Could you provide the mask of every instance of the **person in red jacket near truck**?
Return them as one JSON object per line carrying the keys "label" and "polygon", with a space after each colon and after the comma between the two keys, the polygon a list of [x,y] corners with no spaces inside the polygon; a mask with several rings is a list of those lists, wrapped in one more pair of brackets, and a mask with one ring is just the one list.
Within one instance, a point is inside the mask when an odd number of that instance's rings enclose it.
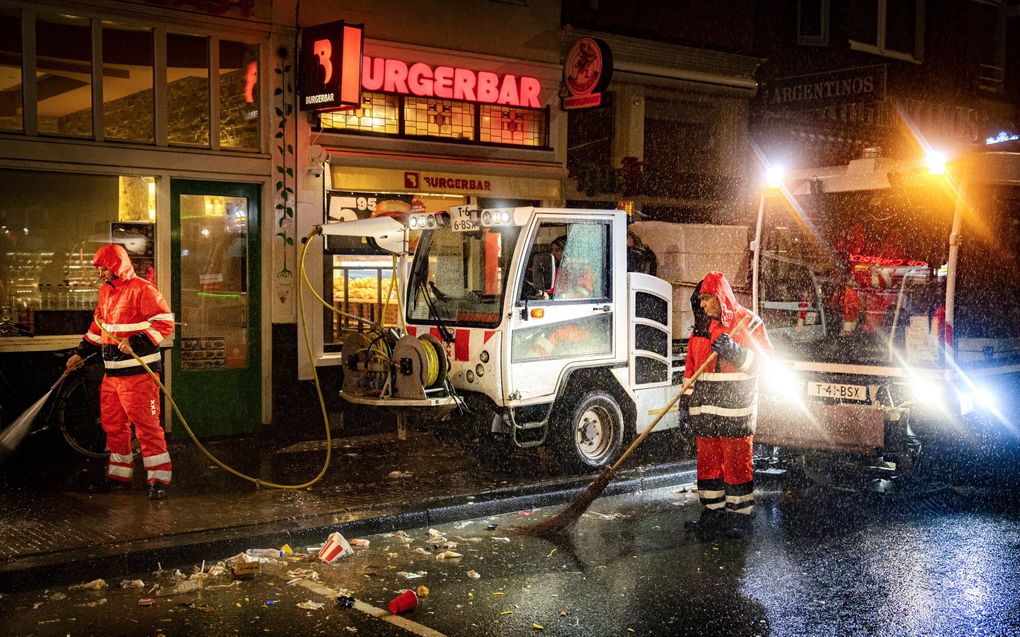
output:
{"label": "person in red jacket near truck", "polygon": [[172,474],[172,465],[160,420],[159,386],[132,353],[157,374],[161,371],[160,342],[173,332],[174,317],[167,302],[154,284],[136,275],[126,250],[120,244],[108,244],[99,248],[92,262],[103,280],[93,321],[75,352],[67,361],[67,369],[72,370],[81,365],[84,357],[101,349],[105,368],[100,394],[101,418],[109,452],[105,486],[113,488],[130,484],[133,476],[132,424],[141,447],[143,465],[146,470],[150,498],[158,500],[167,497]]}
{"label": "person in red jacket near truck", "polygon": [[[753,508],[753,440],[757,403],[757,370],[762,359],[771,354],[772,347],[761,319],[750,310],[739,305],[729,283],[720,272],[709,272],[697,286],[698,303],[709,323],[701,335],[693,335],[689,341],[684,378],[691,378],[714,351],[718,357],[701,375],[688,392],[688,426],[696,437],[698,495],[703,508],[699,520],[688,525],[702,540],[719,536],[744,537],[750,533]],[[740,329],[735,329],[745,316],[750,318]]]}

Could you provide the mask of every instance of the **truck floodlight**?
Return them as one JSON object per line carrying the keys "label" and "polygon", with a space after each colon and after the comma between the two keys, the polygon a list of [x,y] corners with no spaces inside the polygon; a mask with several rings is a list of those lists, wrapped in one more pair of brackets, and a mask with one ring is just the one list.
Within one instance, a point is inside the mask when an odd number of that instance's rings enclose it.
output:
{"label": "truck floodlight", "polygon": [[409,220],[409,227],[412,229],[417,229],[418,227],[418,217],[416,216],[411,216]]}
{"label": "truck floodlight", "polygon": [[946,156],[942,151],[932,150],[927,153],[925,161],[929,173],[933,175],[944,175],[946,171],[946,166],[947,160]]}
{"label": "truck floodlight", "polygon": [[783,166],[777,164],[769,165],[766,171],[765,180],[768,187],[773,189],[777,189],[781,187],[783,183],[783,179],[785,174],[785,170]]}

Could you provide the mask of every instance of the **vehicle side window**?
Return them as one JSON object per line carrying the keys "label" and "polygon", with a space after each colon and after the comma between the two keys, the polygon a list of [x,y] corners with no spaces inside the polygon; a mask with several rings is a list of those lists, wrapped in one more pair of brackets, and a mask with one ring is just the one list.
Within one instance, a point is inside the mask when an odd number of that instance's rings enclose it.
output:
{"label": "vehicle side window", "polygon": [[541,223],[529,253],[527,271],[521,293],[521,299],[538,299],[554,301],[602,300],[610,297],[609,254],[609,224],[596,222],[552,223]]}

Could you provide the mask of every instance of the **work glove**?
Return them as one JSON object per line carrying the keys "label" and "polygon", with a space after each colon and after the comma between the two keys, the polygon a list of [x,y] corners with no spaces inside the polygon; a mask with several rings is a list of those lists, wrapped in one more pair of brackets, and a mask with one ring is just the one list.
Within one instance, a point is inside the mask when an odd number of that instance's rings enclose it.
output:
{"label": "work glove", "polygon": [[729,334],[723,334],[711,343],[711,347],[721,359],[739,368],[743,365],[747,358],[748,353],[747,349],[733,341]]}

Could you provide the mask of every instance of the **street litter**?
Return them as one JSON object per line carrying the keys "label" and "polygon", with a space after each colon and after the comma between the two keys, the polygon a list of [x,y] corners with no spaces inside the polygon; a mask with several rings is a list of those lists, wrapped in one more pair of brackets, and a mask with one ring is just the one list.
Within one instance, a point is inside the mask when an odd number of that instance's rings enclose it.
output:
{"label": "street litter", "polygon": [[471,579],[476,580],[481,578],[480,574],[473,570],[469,570],[466,575],[467,575],[467,577]]}
{"label": "street litter", "polygon": [[423,585],[419,585],[416,589],[416,594],[420,597],[426,597],[430,594],[430,590],[427,586]]}
{"label": "street litter", "polygon": [[136,605],[145,607],[152,606],[156,604],[156,598],[140,598]]}
{"label": "street litter", "polygon": [[252,579],[260,573],[261,569],[261,564],[257,561],[236,561],[231,564],[231,570],[234,578],[240,580],[245,580]]}
{"label": "street litter", "polygon": [[388,604],[391,614],[399,614],[416,608],[418,604],[418,598],[417,593],[413,590],[404,590],[397,597],[391,600]]}
{"label": "street litter", "polygon": [[[416,547],[414,550],[415,553],[419,553],[423,555],[432,555],[429,551],[422,547]],[[395,556],[397,555],[393,554],[391,555]]]}
{"label": "street litter", "polygon": [[101,598],[101,599],[91,602],[79,604],[74,605],[77,607],[97,607],[103,605],[107,602],[107,598]]}
{"label": "street litter", "polygon": [[143,581],[139,579],[133,580],[122,580],[119,586],[123,589],[132,588],[142,589],[145,585]]}
{"label": "street litter", "polygon": [[213,608],[207,604],[198,604],[191,602],[179,604],[182,606],[193,609],[201,611],[206,613],[210,613],[215,612]]}
{"label": "street litter", "polygon": [[156,597],[162,597],[193,592],[194,592],[203,588],[202,582],[199,580],[186,580],[171,588],[161,589],[156,592]]}
{"label": "street litter", "polygon": [[486,529],[491,531],[492,530],[496,530],[498,526],[498,524],[492,523],[486,525]]}
{"label": "street litter", "polygon": [[287,575],[290,579],[289,584],[302,579],[310,580],[316,582],[320,581],[320,577],[318,572],[312,569],[297,568],[297,569],[288,570]]}
{"label": "street litter", "polygon": [[396,479],[409,478],[413,476],[413,472],[409,471],[400,471],[396,470],[389,473],[387,477],[392,479]]}
{"label": "street litter", "polygon": [[306,547],[305,552],[313,555],[317,555],[322,549],[325,545],[325,542],[320,544]]}
{"label": "street litter", "polygon": [[335,532],[329,535],[325,544],[318,555],[319,559],[327,563],[332,563],[339,559],[353,554],[354,552],[351,546],[341,533]]}
{"label": "street litter", "polygon": [[494,536],[490,538],[493,541],[503,543],[509,543],[510,541],[510,537]]}
{"label": "street litter", "polygon": [[452,550],[448,550],[443,552],[436,555],[437,559],[443,560],[446,559],[453,559],[462,558],[463,555]]}
{"label": "street litter", "polygon": [[350,540],[350,543],[353,547],[366,548],[370,546],[370,540],[358,538]]}
{"label": "street litter", "polygon": [[532,628],[535,630],[544,631],[544,626],[541,625],[536,623],[533,623]]}
{"label": "street litter", "polygon": [[250,557],[257,558],[267,558],[277,560],[283,558],[285,555],[284,551],[279,549],[263,548],[255,548],[251,549],[247,549],[244,553]]}
{"label": "street litter", "polygon": [[265,606],[272,606],[277,604],[278,600],[272,599],[265,601]]}
{"label": "street litter", "polygon": [[430,528],[428,531],[428,537],[430,541],[440,541],[445,540],[445,534],[438,531]]}
{"label": "street litter", "polygon": [[626,516],[624,514],[617,512],[610,514],[604,514],[592,511],[589,511],[583,514],[584,516],[593,517],[604,520],[611,520],[626,519]]}
{"label": "street litter", "polygon": [[47,602],[44,601],[37,601],[33,603],[32,608],[34,610],[36,610]]}
{"label": "street litter", "polygon": [[518,511],[517,515],[526,516],[530,516],[534,513],[533,512],[532,510],[521,510],[523,511]]}
{"label": "street litter", "polygon": [[203,588],[206,590],[216,589],[227,588],[238,586],[240,586],[240,581],[235,580],[227,584],[222,584],[206,586]]}
{"label": "street litter", "polygon": [[207,573],[211,577],[222,575],[225,571],[225,566],[221,564],[217,564],[209,568]]}
{"label": "street litter", "polygon": [[63,600],[67,598],[66,594],[60,592],[56,592],[49,596],[50,601],[59,601]]}
{"label": "street litter", "polygon": [[353,592],[347,589],[338,589],[336,601],[338,607],[343,608],[352,608],[356,601]]}
{"label": "street litter", "polygon": [[396,574],[407,579],[415,579],[423,577],[427,575],[427,571],[412,572],[400,571]]}
{"label": "street litter", "polygon": [[67,590],[92,590],[97,591],[107,587],[107,583],[102,579],[96,579],[89,582],[70,586]]}
{"label": "street litter", "polygon": [[324,607],[324,603],[315,602],[310,600],[306,600],[305,602],[298,603],[297,607],[308,610],[320,610]]}
{"label": "street litter", "polygon": [[547,555],[547,556],[545,557],[550,558],[557,552],[557,548],[553,548]]}

